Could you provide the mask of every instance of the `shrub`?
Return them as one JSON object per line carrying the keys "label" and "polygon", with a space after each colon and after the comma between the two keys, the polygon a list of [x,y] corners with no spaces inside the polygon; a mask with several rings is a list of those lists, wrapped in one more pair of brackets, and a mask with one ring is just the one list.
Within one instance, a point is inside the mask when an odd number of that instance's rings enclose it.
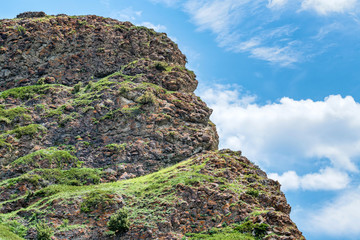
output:
{"label": "shrub", "polygon": [[26,28],[22,26],[17,26],[16,28],[19,33],[21,34],[25,34],[26,32]]}
{"label": "shrub", "polygon": [[262,239],[266,234],[266,232],[269,227],[269,225],[264,223],[255,223],[255,225],[252,221],[248,220],[235,227],[234,229],[242,233],[250,233],[257,238],[258,238]]}
{"label": "shrub", "polygon": [[85,198],[84,196],[84,200],[81,204],[81,212],[89,213],[98,208],[101,206],[103,208],[110,203],[112,203],[114,200],[108,196],[111,194],[109,192],[97,190],[97,191],[90,192]]}
{"label": "shrub", "polygon": [[161,62],[156,62],[155,64],[155,68],[158,70],[162,72],[162,71],[166,71],[167,69],[167,65],[165,63]]}
{"label": "shrub", "polygon": [[35,239],[42,240],[50,240],[52,235],[53,235],[53,231],[51,227],[50,227],[46,224],[42,222],[40,222],[36,224],[37,238]]}
{"label": "shrub", "polygon": [[124,143],[120,144],[112,143],[113,144],[109,144],[105,146],[105,147],[111,151],[119,153],[120,152],[124,151],[126,149],[126,145],[128,144]]}
{"label": "shrub", "polygon": [[156,97],[152,94],[154,93],[148,92],[146,92],[135,101],[142,104],[154,104],[156,101]]}
{"label": "shrub", "polygon": [[12,232],[21,237],[25,237],[26,234],[28,229],[23,225],[15,220],[14,220],[7,222],[3,225],[6,225],[9,229]]}
{"label": "shrub", "polygon": [[80,90],[83,84],[81,83],[83,82],[78,82],[80,83],[75,84],[72,91],[73,95],[75,93],[78,93]]}
{"label": "shrub", "polygon": [[252,188],[248,190],[247,189],[246,194],[250,195],[254,197],[258,197],[259,195],[259,191],[255,189]]}
{"label": "shrub", "polygon": [[109,221],[108,224],[108,228],[112,231],[114,231],[118,233],[123,233],[128,231],[129,230],[129,226],[128,213],[126,209],[119,209],[118,211],[111,216]]}

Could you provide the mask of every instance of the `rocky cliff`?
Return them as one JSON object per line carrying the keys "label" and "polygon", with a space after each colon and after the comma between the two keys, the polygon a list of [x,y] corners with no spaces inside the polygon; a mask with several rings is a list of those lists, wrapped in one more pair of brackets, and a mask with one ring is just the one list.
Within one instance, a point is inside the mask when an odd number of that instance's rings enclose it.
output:
{"label": "rocky cliff", "polygon": [[208,119],[212,111],[193,92],[197,85],[194,73],[185,68],[186,59],[174,43],[164,34],[126,22],[95,16],[49,16],[41,12],[19,14],[16,19],[0,21],[0,182],[0,231],[0,238],[52,239],[305,239],[289,217],[290,209],[278,182],[268,179],[265,173],[239,153],[228,150],[217,150],[218,138],[214,124]]}

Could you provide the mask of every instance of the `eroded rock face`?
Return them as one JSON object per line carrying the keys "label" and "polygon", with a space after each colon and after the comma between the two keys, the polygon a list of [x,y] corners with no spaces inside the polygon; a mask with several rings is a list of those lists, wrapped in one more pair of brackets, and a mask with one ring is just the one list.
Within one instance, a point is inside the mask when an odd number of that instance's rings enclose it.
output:
{"label": "eroded rock face", "polygon": [[[135,26],[128,22],[121,22],[112,19],[95,16],[72,17],[68,16],[45,16],[40,18],[41,13],[26,13],[18,15],[19,19],[9,20],[1,20],[0,29],[0,90],[35,84],[41,78],[51,78],[53,82],[70,86],[80,82],[88,82],[92,78],[96,79],[107,76],[120,70],[121,67],[135,60],[145,58],[155,61],[163,61],[167,63],[184,67],[186,62],[185,57],[178,49],[176,44],[171,41],[164,33],[157,33],[147,28]],[[196,80],[193,80],[191,91],[196,88]]]}
{"label": "eroded rock face", "polygon": [[[36,18],[37,14],[25,13],[24,17],[30,15],[34,17],[17,20],[2,20],[1,29],[0,86],[5,90],[0,97],[0,102],[6,112],[19,106],[24,111],[13,119],[4,120],[2,127],[4,143],[0,151],[0,164],[7,169],[11,163],[12,169],[4,170],[0,175],[1,179],[17,176],[35,168],[34,164],[12,164],[13,161],[30,153],[43,150],[55,146],[64,151],[64,145],[73,146],[74,154],[83,166],[97,168],[109,168],[116,172],[116,179],[139,176],[180,161],[196,153],[217,148],[218,138],[215,127],[209,120],[211,111],[193,92],[197,85],[194,72],[185,69],[185,58],[174,43],[164,35],[142,27],[136,27],[129,23],[95,16],[73,17],[65,16]],[[20,135],[9,134],[15,127],[32,125],[42,126],[41,132]],[[41,168],[54,168],[55,164],[45,162],[39,164]],[[66,164],[65,168],[72,168],[75,164]]]}
{"label": "eroded rock face", "polygon": [[[193,92],[198,84],[194,73],[185,68],[185,57],[173,42],[163,34],[125,22],[94,16],[71,17],[66,15],[46,16],[41,12],[19,14],[17,20],[0,20],[0,138],[0,218],[5,226],[23,226],[25,230],[18,234],[27,239],[34,239],[37,235],[36,224],[39,219],[52,225],[54,239],[180,239],[204,231],[204,235],[219,234],[247,235],[261,239],[305,239],[289,217],[290,209],[278,182],[268,179],[265,173],[239,153],[228,150],[217,151],[218,137],[215,126],[209,119],[212,111]],[[125,232],[108,232],[108,220],[119,208],[128,210],[129,229]],[[9,219],[6,214],[14,212]]]}

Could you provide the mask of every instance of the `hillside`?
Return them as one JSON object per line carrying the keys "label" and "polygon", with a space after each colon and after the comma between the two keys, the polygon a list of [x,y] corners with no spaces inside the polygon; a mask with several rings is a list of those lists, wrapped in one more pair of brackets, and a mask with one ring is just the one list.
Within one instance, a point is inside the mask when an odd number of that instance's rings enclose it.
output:
{"label": "hillside", "polygon": [[177,47],[165,34],[117,20],[95,16],[50,16],[39,12],[19,14],[15,19],[0,20],[0,162],[0,229],[8,234],[0,235],[0,239],[46,239],[53,234],[53,239],[305,239],[289,217],[290,208],[278,182],[268,179],[265,173],[239,153],[228,150],[217,150],[218,138],[215,126],[209,119],[212,112],[201,99],[193,93],[197,85],[196,75],[185,67],[186,59]]}

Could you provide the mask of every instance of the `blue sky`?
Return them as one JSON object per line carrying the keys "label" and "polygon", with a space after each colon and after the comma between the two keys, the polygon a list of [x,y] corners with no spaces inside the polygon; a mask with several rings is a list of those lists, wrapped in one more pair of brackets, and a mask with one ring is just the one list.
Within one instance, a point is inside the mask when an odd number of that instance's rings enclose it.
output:
{"label": "blue sky", "polygon": [[44,11],[48,14],[64,13],[71,15],[95,14],[153,28],[158,31],[165,32],[177,43],[188,59],[188,68],[194,70],[200,84],[196,93],[214,109],[212,120],[216,123],[220,137],[220,147],[243,151],[244,155],[264,169],[270,177],[279,180],[292,208],[292,218],[308,240],[335,239],[360,239],[360,181],[359,173],[360,151],[360,57],[360,0],[167,0],[139,0],[135,1],[115,0],[39,1],[13,0],[1,2],[0,18],[12,18],[23,11]]}

